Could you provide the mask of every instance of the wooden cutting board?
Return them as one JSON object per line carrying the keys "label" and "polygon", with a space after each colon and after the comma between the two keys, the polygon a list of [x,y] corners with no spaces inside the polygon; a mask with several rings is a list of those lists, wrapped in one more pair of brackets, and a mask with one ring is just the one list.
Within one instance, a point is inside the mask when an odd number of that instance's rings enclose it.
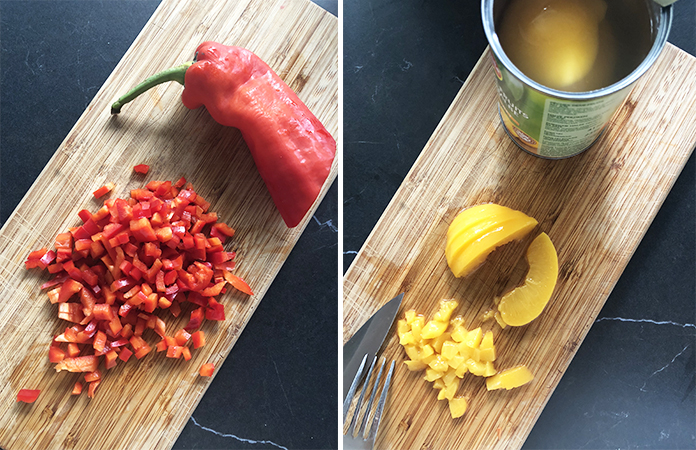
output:
{"label": "wooden cutting board", "polygon": [[[585,153],[563,161],[543,160],[521,151],[507,137],[497,116],[497,97],[488,51],[482,56],[344,277],[344,344],[379,307],[400,292],[406,292],[399,315],[412,308],[430,318],[443,298],[456,298],[468,329],[481,325],[494,331],[497,352],[496,369],[503,369],[526,363],[536,377],[530,384],[515,390],[486,392],[484,378],[465,375],[457,394],[469,397],[469,408],[462,418],[451,420],[446,402],[436,400],[436,393],[419,373],[409,372],[402,363],[406,358],[392,327],[383,351],[385,357],[398,363],[377,442],[378,449],[513,449],[520,448],[694,148],[696,137],[696,59],[668,44],[655,66],[640,80],[599,141]],[[481,314],[493,307],[493,298],[523,280],[525,272],[524,250],[530,239],[498,249],[480,269],[467,279],[456,279],[448,269],[444,253],[447,228],[457,213],[468,206],[490,201],[520,210],[539,220],[538,231],[545,231],[556,245],[559,259],[559,279],[552,299],[541,316],[527,326],[501,328],[490,321],[482,323]]]}
{"label": "wooden cutting board", "polygon": [[[215,2],[203,0],[163,1],[0,232],[0,408],[0,447],[6,450],[47,449],[166,449],[172,446],[212,379],[198,376],[198,370],[204,362],[213,362],[219,369],[313,214],[294,229],[286,228],[271,199],[238,130],[217,125],[203,108],[190,112],[180,102],[182,87],[175,83],[160,86],[125,107],[119,116],[110,116],[110,104],[138,82],[159,71],[192,59],[197,45],[206,40],[247,47],[267,62],[296,92],[335,137],[338,129],[338,19],[307,0],[235,0]],[[95,211],[103,204],[90,193],[107,182],[117,184],[111,197],[128,197],[129,191],[154,179],[175,180],[184,175],[211,204],[211,209],[237,231],[228,249],[237,251],[238,274],[248,281],[256,294],[252,297],[230,291],[218,298],[226,307],[227,321],[204,323],[207,345],[193,352],[192,361],[171,360],[153,352],[140,361],[133,360],[109,370],[92,401],[84,394],[74,397],[69,394],[80,374],[56,373],[46,354],[53,335],[62,332],[67,323],[57,319],[57,308],[38,287],[50,278],[47,273],[23,268],[29,250],[52,246],[55,235],[81,223],[76,213],[83,208]],[[41,389],[41,397],[32,405],[14,402],[20,388]],[[188,320],[184,313],[178,320],[166,317],[168,330],[180,329]],[[140,162],[152,166],[146,177],[133,173],[132,167]],[[316,205],[336,177],[336,160],[333,170]],[[151,345],[157,342],[156,335],[144,335]]]}

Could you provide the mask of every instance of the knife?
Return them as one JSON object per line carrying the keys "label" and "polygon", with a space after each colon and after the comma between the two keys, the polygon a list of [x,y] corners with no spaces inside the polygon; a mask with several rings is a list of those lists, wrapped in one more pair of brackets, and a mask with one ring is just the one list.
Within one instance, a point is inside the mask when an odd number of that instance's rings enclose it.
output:
{"label": "knife", "polygon": [[366,322],[343,347],[343,382],[344,388],[343,397],[345,398],[357,373],[363,359],[367,355],[367,361],[371,361],[380,349],[387,334],[393,323],[397,313],[401,305],[404,293],[401,293],[383,306],[374,314]]}

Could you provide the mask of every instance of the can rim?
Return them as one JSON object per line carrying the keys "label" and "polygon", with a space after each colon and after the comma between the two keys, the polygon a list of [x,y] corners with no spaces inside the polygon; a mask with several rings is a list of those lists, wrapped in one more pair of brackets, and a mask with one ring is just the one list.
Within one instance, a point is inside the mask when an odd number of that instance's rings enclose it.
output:
{"label": "can rim", "polygon": [[496,56],[507,70],[530,87],[549,96],[569,100],[588,100],[603,96],[612,94],[630,86],[648,70],[656,60],[667,42],[673,16],[672,5],[661,7],[659,24],[652,47],[644,59],[630,74],[613,84],[596,90],[579,92],[570,92],[549,88],[531,79],[516,67],[508,57],[502,48],[496,32],[493,14],[493,5],[495,0],[481,0],[481,9],[484,31],[490,46]]}

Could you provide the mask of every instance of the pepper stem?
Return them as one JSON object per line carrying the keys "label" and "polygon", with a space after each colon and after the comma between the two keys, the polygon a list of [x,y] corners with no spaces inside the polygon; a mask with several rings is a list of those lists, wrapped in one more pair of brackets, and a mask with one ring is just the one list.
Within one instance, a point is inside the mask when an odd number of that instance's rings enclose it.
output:
{"label": "pepper stem", "polygon": [[139,96],[139,95],[155,86],[170,81],[175,81],[184,86],[185,72],[194,62],[193,60],[180,65],[160,72],[146,79],[128,92],[111,105],[111,114],[118,114],[120,111],[122,106]]}

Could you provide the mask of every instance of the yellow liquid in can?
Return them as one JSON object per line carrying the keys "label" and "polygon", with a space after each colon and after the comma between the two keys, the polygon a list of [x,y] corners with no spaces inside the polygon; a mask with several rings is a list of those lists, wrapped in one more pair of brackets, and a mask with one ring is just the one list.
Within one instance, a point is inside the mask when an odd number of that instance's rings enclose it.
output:
{"label": "yellow liquid in can", "polygon": [[651,23],[646,0],[509,0],[496,27],[502,48],[515,66],[531,79],[545,86],[562,91],[579,92],[595,90],[608,86],[620,80],[637,67],[647,54],[651,45]]}

